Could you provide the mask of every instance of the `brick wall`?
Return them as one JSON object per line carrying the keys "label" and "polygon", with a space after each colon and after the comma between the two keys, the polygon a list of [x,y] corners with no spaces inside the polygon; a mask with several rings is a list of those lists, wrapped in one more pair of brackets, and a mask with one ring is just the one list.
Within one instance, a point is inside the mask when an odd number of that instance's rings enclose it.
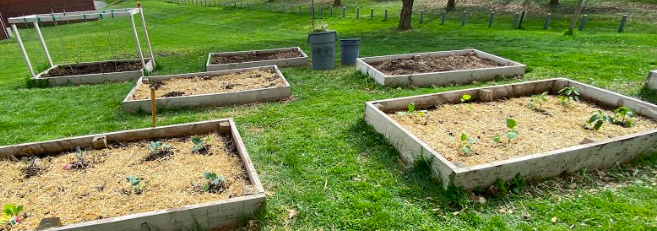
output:
{"label": "brick wall", "polygon": [[[93,0],[0,0],[0,12],[4,19],[5,26],[9,27],[10,26],[7,21],[7,18],[35,14],[45,14],[53,12],[58,13],[66,11],[67,12],[77,11],[94,10],[94,5]],[[0,31],[0,39],[4,38],[5,34]]]}

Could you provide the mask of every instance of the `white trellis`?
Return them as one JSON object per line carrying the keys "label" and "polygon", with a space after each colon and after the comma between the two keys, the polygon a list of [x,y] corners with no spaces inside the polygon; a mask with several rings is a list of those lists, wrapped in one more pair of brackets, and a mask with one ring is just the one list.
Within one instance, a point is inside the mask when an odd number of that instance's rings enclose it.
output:
{"label": "white trellis", "polygon": [[[56,66],[52,59],[47,45],[40,30],[39,23],[44,22],[51,22],[55,23],[59,22],[79,20],[88,20],[108,18],[129,17],[135,41],[136,48],[141,60],[142,67],[150,71],[155,68],[155,62],[152,47],[148,33],[143,11],[139,2],[136,8],[120,9],[114,10],[65,12],[65,13],[40,14],[9,18],[8,20],[14,33],[20,47],[26,63],[32,77],[35,78],[36,74],[33,67],[18,30],[16,24],[33,24],[51,69]],[[147,44],[149,49],[150,61],[151,66],[148,65],[142,50],[134,18],[136,14],[140,14]]]}

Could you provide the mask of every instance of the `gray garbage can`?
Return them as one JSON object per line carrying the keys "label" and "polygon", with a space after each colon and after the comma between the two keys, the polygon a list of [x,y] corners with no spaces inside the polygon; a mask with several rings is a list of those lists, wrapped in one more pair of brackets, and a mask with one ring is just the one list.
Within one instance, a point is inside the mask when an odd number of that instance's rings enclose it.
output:
{"label": "gray garbage can", "polygon": [[329,70],[335,68],[335,44],[338,39],[337,33],[334,31],[327,31],[329,32],[310,33],[308,36],[308,43],[310,43],[312,56],[311,62],[314,70]]}
{"label": "gray garbage can", "polygon": [[361,41],[362,40],[358,38],[356,39],[342,39],[340,40],[341,46],[341,64],[344,65],[355,65],[356,61],[356,60],[359,56],[359,48]]}

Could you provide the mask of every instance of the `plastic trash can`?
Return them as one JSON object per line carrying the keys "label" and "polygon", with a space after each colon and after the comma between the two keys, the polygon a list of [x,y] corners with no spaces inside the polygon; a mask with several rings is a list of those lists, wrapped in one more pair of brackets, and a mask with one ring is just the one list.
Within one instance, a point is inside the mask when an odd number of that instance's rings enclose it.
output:
{"label": "plastic trash can", "polygon": [[341,46],[341,64],[344,65],[355,65],[356,61],[356,60],[359,56],[359,48],[361,41],[361,39],[357,38],[355,39],[342,39],[340,40]]}
{"label": "plastic trash can", "polygon": [[329,70],[335,68],[335,44],[338,39],[337,33],[334,31],[327,31],[329,32],[311,33],[308,36],[308,43],[310,43],[312,56],[311,62],[314,70]]}

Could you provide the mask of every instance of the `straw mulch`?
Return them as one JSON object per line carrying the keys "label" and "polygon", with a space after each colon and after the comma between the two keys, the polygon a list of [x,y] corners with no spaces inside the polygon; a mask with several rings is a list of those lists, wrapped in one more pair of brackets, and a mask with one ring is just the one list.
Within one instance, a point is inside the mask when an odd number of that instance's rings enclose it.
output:
{"label": "straw mulch", "polygon": [[[3,176],[0,180],[2,187],[0,194],[0,202],[26,206],[24,212],[27,216],[19,226],[9,227],[11,231],[36,229],[41,219],[48,217],[60,217],[64,225],[131,214],[219,200],[242,195],[244,187],[248,185],[242,161],[234,151],[234,144],[226,137],[215,134],[208,134],[200,138],[211,137],[209,152],[213,155],[192,154],[191,149],[193,145],[189,137],[184,138],[164,139],[160,141],[170,146],[174,154],[166,159],[160,159],[153,161],[143,161],[149,154],[149,141],[127,143],[100,150],[84,150],[85,161],[91,161],[92,166],[85,170],[63,170],[63,166],[76,160],[75,152],[42,158],[40,166],[43,170],[40,175],[25,179],[22,172],[23,164],[12,160],[0,160],[0,169]],[[226,176],[228,186],[223,192],[215,194],[202,192],[202,187],[206,182],[202,174],[207,171]],[[142,177],[143,194],[135,195],[132,187],[124,178],[129,175]]]}
{"label": "straw mulch", "polygon": [[259,53],[254,52],[237,55],[227,56],[212,56],[212,64],[219,64],[238,63],[268,60],[285,59],[302,57],[301,53],[295,50],[291,50],[289,51],[283,51],[271,53],[265,53],[257,52]]}
{"label": "straw mulch", "polygon": [[[216,93],[233,92],[284,86],[284,80],[277,75],[275,70],[261,70],[260,69],[215,76],[196,76],[189,78],[173,78],[157,83],[156,98],[160,98],[195,95]],[[150,89],[148,84],[141,84],[133,96],[133,100],[139,100],[150,99]]]}
{"label": "straw mulch", "polygon": [[457,55],[444,57],[426,56],[422,56],[406,59],[398,59],[386,61],[373,65],[376,69],[387,75],[400,75],[426,73],[462,70],[468,70],[486,68],[504,66],[503,64],[500,64],[491,60],[480,58],[473,51],[465,55]]}
{"label": "straw mulch", "polygon": [[[580,144],[606,140],[615,137],[657,129],[657,122],[644,117],[633,117],[634,126],[630,128],[626,128],[606,122],[599,131],[587,130],[582,127],[591,116],[591,112],[600,109],[594,105],[583,102],[572,102],[565,106],[561,106],[557,98],[553,96],[548,96],[548,101],[542,106],[551,116],[531,110],[526,106],[530,97],[513,98],[508,100],[482,103],[472,103],[472,111],[466,104],[456,105],[440,105],[423,115],[401,116],[393,113],[389,116],[450,161],[458,166],[470,166],[555,150]],[[518,138],[509,143],[505,136],[507,131],[506,122],[507,118],[515,119],[517,123]],[[460,138],[462,133],[477,140],[476,144],[471,144],[472,151],[469,155],[460,151]],[[501,143],[497,143],[492,139],[497,133],[503,137]],[[607,114],[613,116],[613,111],[605,110]]]}

